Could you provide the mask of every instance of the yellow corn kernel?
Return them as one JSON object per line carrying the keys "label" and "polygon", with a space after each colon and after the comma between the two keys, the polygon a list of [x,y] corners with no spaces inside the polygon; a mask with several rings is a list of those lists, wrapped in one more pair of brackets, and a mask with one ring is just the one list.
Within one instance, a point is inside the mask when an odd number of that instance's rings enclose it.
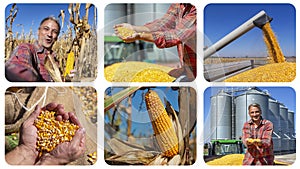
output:
{"label": "yellow corn kernel", "polygon": [[[230,155],[226,155],[220,158],[215,159],[207,162],[206,164],[208,165],[221,166],[226,166],[224,165],[231,166],[242,166],[244,157],[244,154],[228,154]],[[288,165],[287,163],[276,161],[278,160],[274,160],[274,165]]]}
{"label": "yellow corn kernel", "polygon": [[256,138],[258,139],[253,139],[253,142],[260,143],[261,141],[261,139]]}
{"label": "yellow corn kernel", "polygon": [[[41,111],[40,115],[38,117],[35,121],[34,124],[37,128],[37,136],[38,134],[37,143],[37,149],[39,152],[39,156],[40,156],[45,152],[49,152],[53,150],[59,144],[67,141],[71,141],[76,131],[79,127],[80,126],[71,123],[67,120],[63,121],[57,121],[55,118],[55,112],[50,112],[46,110],[47,111]],[[71,132],[64,132],[66,131],[73,131]]]}
{"label": "yellow corn kernel", "polygon": [[229,78],[224,81],[226,82],[289,82],[293,81],[296,76],[296,63],[286,62],[282,62],[284,63],[273,63],[258,67],[236,75]]}
{"label": "yellow corn kernel", "polygon": [[248,141],[246,142],[253,143],[254,141],[254,139],[250,138],[246,139]]}
{"label": "yellow corn kernel", "polygon": [[113,64],[109,66],[105,67],[104,72],[105,77],[107,81],[114,82],[171,82],[175,80],[175,78],[171,76],[167,75],[169,74],[167,73],[173,69],[170,67],[160,65],[151,63],[133,61],[129,61],[127,62],[122,62]]}
{"label": "yellow corn kernel", "polygon": [[118,27],[117,29],[119,33],[119,35],[123,38],[131,37],[131,36],[136,32],[132,30],[124,27]]}
{"label": "yellow corn kernel", "polygon": [[266,23],[262,28],[262,29],[264,36],[264,40],[267,47],[270,58],[272,58],[273,62],[277,63],[281,63],[285,62],[285,58],[280,47],[276,37],[270,25],[270,23]]}
{"label": "yellow corn kernel", "polygon": [[227,155],[220,158],[215,159],[206,163],[206,164],[211,165],[222,165],[237,166],[235,165],[241,166],[243,162],[244,155],[242,154],[229,154],[231,155]]}
{"label": "yellow corn kernel", "polygon": [[72,70],[74,69],[74,65],[75,59],[74,52],[70,52],[68,55],[67,60],[65,71],[63,76],[65,77],[71,73],[71,69]]}
{"label": "yellow corn kernel", "polygon": [[132,82],[171,82],[176,79],[173,77],[172,77],[165,72],[161,70],[153,68],[147,68],[149,69],[145,69],[137,73],[132,80]]}
{"label": "yellow corn kernel", "polygon": [[171,120],[166,111],[163,104],[160,99],[157,93],[151,90],[150,90],[145,94],[145,99],[146,105],[148,112],[152,125],[155,135],[155,137],[164,156],[171,157],[172,157],[177,154],[178,154],[178,139],[174,128],[172,124]]}
{"label": "yellow corn kernel", "polygon": [[97,162],[97,152],[96,151],[87,155],[88,157],[88,163],[89,161],[92,165],[95,164],[96,160]]}

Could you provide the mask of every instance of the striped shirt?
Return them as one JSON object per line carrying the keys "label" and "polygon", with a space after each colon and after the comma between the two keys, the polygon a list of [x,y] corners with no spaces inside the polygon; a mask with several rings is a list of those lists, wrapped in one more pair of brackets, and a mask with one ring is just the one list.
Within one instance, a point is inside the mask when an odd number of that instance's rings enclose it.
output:
{"label": "striped shirt", "polygon": [[247,146],[246,141],[247,138],[260,139],[261,139],[263,145],[259,146],[251,145],[247,147],[247,150],[245,156],[244,155],[243,165],[273,165],[274,160],[273,145],[272,137],[273,129],[273,124],[271,121],[264,119],[260,118],[262,119],[260,123],[256,128],[252,120],[247,121],[249,122],[244,123],[243,129],[243,133],[242,138],[243,144]]}
{"label": "striped shirt", "polygon": [[44,48],[38,44],[37,40],[34,44],[26,43],[21,44],[18,46],[16,48],[13,52],[9,59],[5,64],[5,71],[7,80],[14,82],[15,81],[53,81],[47,70],[45,69],[44,64],[45,59],[47,54],[48,56],[50,53],[52,57],[56,58],[56,54],[52,51],[49,51]]}
{"label": "striped shirt", "polygon": [[180,63],[182,67],[185,66],[189,68],[193,73],[194,77],[196,77],[196,36],[197,14],[195,6],[188,4],[179,3],[171,5],[166,13],[162,18],[154,20],[153,22],[147,23],[145,25],[152,33],[155,45],[159,48],[166,48],[170,47],[177,46],[177,49],[179,56]]}

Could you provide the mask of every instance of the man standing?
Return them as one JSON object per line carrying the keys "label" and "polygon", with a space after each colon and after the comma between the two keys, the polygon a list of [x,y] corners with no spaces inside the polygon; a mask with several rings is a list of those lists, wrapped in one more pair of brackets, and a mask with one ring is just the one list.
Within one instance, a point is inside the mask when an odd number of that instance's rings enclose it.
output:
{"label": "man standing", "polygon": [[274,161],[273,144],[272,138],[273,128],[273,123],[270,121],[262,118],[262,114],[260,105],[256,103],[255,103],[248,105],[248,113],[251,119],[249,121],[245,122],[243,128],[242,133],[243,131],[242,139],[243,143],[247,148],[246,154],[245,154],[243,162],[243,165],[273,165]]}

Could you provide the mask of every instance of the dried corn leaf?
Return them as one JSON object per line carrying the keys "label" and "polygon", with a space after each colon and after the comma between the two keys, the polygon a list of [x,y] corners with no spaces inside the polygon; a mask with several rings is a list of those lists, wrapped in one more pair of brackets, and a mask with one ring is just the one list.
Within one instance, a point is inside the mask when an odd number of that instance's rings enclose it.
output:
{"label": "dried corn leaf", "polygon": [[145,148],[143,146],[135,144],[129,143],[115,138],[111,138],[113,139],[110,139],[107,143],[116,155],[120,155],[125,153],[129,151],[145,150]]}
{"label": "dried corn leaf", "polygon": [[52,57],[48,56],[46,56],[45,60],[44,65],[46,69],[52,78],[55,82],[62,82],[61,75],[61,74],[58,67],[54,61]]}
{"label": "dried corn leaf", "polygon": [[109,164],[114,165],[146,165],[150,163],[156,155],[156,152],[153,152],[141,150],[136,150],[134,151],[130,151],[126,152],[123,154],[119,155],[115,155],[110,157],[104,160]]}

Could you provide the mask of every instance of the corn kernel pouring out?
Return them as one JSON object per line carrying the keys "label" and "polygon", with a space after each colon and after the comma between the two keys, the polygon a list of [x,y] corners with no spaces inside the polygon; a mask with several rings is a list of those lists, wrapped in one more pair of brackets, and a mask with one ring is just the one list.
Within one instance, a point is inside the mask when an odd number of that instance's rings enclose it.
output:
{"label": "corn kernel pouring out", "polygon": [[41,111],[40,115],[38,117],[35,121],[34,124],[37,128],[37,136],[38,134],[37,143],[37,150],[39,151],[39,155],[40,157],[43,153],[52,151],[59,144],[64,142],[71,141],[76,132],[79,127],[78,125],[72,123],[68,120],[59,121],[55,119],[55,113],[57,113],[53,111],[49,111],[45,110],[47,111]]}

